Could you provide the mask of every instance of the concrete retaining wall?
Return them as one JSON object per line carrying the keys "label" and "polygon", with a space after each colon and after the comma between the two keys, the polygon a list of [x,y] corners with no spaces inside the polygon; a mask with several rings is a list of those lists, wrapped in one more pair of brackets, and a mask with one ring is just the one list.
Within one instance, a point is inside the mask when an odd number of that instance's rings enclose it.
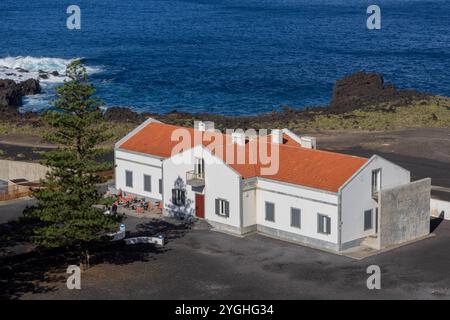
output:
{"label": "concrete retaining wall", "polygon": [[48,168],[37,163],[33,163],[18,161],[4,160],[0,160],[0,180],[4,180],[6,181],[16,179],[25,179],[31,181],[37,181],[44,178],[48,170]]}
{"label": "concrete retaining wall", "polygon": [[436,217],[442,218],[448,220],[450,220],[450,202],[442,200],[435,199],[431,199],[430,203],[431,211],[431,216]]}
{"label": "concrete retaining wall", "polygon": [[430,228],[430,201],[431,179],[427,178],[397,187],[389,189],[381,190],[380,197],[379,231],[379,235],[378,239],[380,248],[384,248],[389,246],[416,239],[428,235]]}

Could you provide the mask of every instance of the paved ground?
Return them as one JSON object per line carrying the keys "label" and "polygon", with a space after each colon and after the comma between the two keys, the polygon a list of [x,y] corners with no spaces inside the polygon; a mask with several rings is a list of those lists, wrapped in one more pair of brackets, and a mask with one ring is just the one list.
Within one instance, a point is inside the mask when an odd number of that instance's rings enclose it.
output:
{"label": "paved ground", "polygon": [[[162,249],[156,249],[152,246],[127,247],[115,249],[99,260],[98,264],[82,274],[82,289],[69,291],[65,286],[66,274],[60,261],[38,262],[32,261],[12,266],[9,273],[0,273],[0,279],[8,280],[8,286],[2,289],[3,298],[42,299],[259,299],[365,299],[450,299],[450,221],[441,222],[435,230],[435,237],[359,261],[256,235],[245,238],[239,238],[197,227],[190,229],[184,224],[174,224],[143,218],[131,217],[126,222],[128,230],[141,234],[165,233],[169,243]],[[379,265],[382,273],[382,290],[375,291],[366,289],[366,268],[373,264]],[[4,208],[0,207],[0,215],[4,213]]]}
{"label": "paved ground", "polygon": [[[246,238],[239,238],[197,227],[191,228],[181,223],[173,224],[147,218],[128,217],[126,221],[127,229],[137,234],[147,234],[164,233],[168,239],[168,245],[162,249],[157,249],[152,246],[125,247],[109,252],[107,258],[101,258],[99,263],[82,274],[82,291],[71,291],[65,288],[65,275],[61,261],[38,262],[32,261],[12,266],[10,273],[0,273],[0,279],[9,283],[8,288],[1,293],[2,298],[43,299],[262,299],[359,299],[363,298],[384,299],[450,299],[450,221],[441,222],[434,231],[435,237],[359,261],[280,241],[257,235]],[[377,292],[366,289],[366,268],[373,264],[379,265],[382,272],[382,289]],[[30,201],[14,201],[0,207],[0,221],[20,216],[21,209]]]}

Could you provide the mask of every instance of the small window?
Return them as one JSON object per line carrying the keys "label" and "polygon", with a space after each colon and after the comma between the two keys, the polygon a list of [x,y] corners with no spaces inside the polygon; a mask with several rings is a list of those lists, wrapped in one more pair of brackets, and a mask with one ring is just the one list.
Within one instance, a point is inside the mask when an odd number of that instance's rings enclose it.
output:
{"label": "small window", "polygon": [[331,218],[327,216],[322,214],[318,214],[318,233],[326,234],[330,234],[331,232]]}
{"label": "small window", "polygon": [[268,221],[274,222],[275,220],[274,203],[266,202],[265,203],[265,220]]}
{"label": "small window", "polygon": [[162,194],[163,192],[163,191],[162,188],[163,190],[162,185],[162,179],[159,179],[159,193]]}
{"label": "small window", "polygon": [[369,230],[373,228],[373,210],[372,209],[364,211],[364,231]]}
{"label": "small window", "polygon": [[184,206],[185,204],[185,190],[179,189],[172,189],[172,203],[177,206]]}
{"label": "small window", "polygon": [[132,171],[125,170],[127,171],[125,171],[126,175],[126,187],[131,187],[132,189],[133,185],[133,175]]}
{"label": "small window", "polygon": [[151,192],[151,176],[149,175],[144,175],[144,191],[149,192]]}
{"label": "small window", "polygon": [[292,227],[301,228],[301,210],[297,208],[291,208],[291,225]]}
{"label": "small window", "polygon": [[377,169],[372,171],[372,195],[374,195],[378,193],[380,191],[381,187],[381,169]]}
{"label": "small window", "polygon": [[204,159],[200,158],[196,158],[195,170],[194,170],[196,175],[199,177],[204,177]]}
{"label": "small window", "polygon": [[215,201],[215,211],[216,215],[222,216],[225,217],[229,217],[229,202],[226,200],[217,198]]}

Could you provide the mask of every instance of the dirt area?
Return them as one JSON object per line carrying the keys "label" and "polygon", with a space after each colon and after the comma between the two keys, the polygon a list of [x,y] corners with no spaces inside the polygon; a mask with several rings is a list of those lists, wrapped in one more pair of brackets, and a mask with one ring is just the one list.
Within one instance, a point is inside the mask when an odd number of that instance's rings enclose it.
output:
{"label": "dirt area", "polygon": [[432,177],[432,184],[436,186],[450,187],[450,129],[422,128],[385,132],[378,132],[328,133],[316,134],[319,149],[341,152],[349,154],[367,157],[377,154],[411,171],[413,180],[428,177]]}

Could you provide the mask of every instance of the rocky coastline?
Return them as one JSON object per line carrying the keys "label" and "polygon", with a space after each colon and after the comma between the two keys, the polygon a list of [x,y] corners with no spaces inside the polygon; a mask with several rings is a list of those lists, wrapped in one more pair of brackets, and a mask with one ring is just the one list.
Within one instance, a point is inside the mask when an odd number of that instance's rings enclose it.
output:
{"label": "rocky coastline", "polygon": [[[126,107],[113,107],[106,110],[104,114],[106,120],[115,123],[140,123],[150,116],[169,123],[188,125],[195,119],[202,119],[216,122],[218,128],[237,127],[243,128],[252,127],[267,127],[270,123],[298,118],[305,120],[311,119],[318,115],[332,115],[341,114],[355,110],[366,110],[388,112],[394,112],[396,107],[409,105],[415,102],[429,99],[434,96],[413,90],[399,90],[392,84],[385,84],[383,77],[380,73],[367,73],[360,71],[336,81],[333,90],[332,99],[329,105],[302,109],[295,109],[285,105],[281,111],[274,111],[267,113],[248,116],[224,116],[219,114],[178,112],[174,110],[166,114],[148,113],[138,113]],[[32,112],[21,113],[17,110],[22,104],[22,97],[40,93],[41,89],[38,79],[29,79],[21,82],[5,79],[0,79],[0,117],[2,121],[23,122],[39,122],[39,114]],[[41,72],[39,76],[44,78],[55,74]],[[18,70],[23,73],[27,70]]]}

